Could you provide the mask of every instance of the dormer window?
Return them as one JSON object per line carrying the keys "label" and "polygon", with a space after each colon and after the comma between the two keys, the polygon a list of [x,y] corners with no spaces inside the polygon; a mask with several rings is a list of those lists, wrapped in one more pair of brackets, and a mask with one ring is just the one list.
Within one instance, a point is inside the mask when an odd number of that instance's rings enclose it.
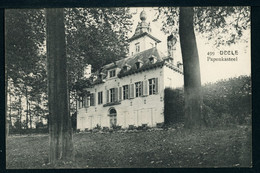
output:
{"label": "dormer window", "polygon": [[143,62],[139,60],[135,63],[136,69],[137,69],[141,68],[143,63],[141,63]]}
{"label": "dormer window", "polygon": [[137,69],[141,68],[140,67],[140,62],[136,62],[135,64]]}
{"label": "dormer window", "polygon": [[132,67],[130,65],[126,64],[123,66],[123,71],[126,71],[130,69]]}
{"label": "dormer window", "polygon": [[99,75],[99,77],[102,81],[105,77],[105,73],[101,72]]}
{"label": "dormer window", "polygon": [[149,62],[152,64],[154,64],[156,61],[155,57],[153,56],[152,55],[149,59]]}
{"label": "dormer window", "polygon": [[136,49],[136,53],[140,52],[140,43],[139,42],[135,44]]}
{"label": "dormer window", "polygon": [[109,77],[111,78],[116,76],[116,73],[115,68],[114,70],[110,70],[109,73]]}

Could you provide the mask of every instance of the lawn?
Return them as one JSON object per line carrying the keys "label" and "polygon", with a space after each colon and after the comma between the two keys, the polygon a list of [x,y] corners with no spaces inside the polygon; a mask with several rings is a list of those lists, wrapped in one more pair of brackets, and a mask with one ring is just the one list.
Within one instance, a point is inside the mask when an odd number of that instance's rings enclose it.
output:
{"label": "lawn", "polygon": [[[125,132],[101,133],[78,133],[73,136],[75,151],[75,161],[68,162],[55,165],[56,168],[105,168],[118,167],[123,168],[146,167],[155,167],[159,168],[172,167],[251,167],[251,128],[244,126],[235,126],[222,129],[206,129],[198,131],[190,131],[183,129],[170,129],[164,130],[160,129],[151,131]],[[7,169],[47,168],[53,168],[53,165],[48,165],[48,135],[31,135],[29,136],[8,136],[6,143],[6,165]]]}

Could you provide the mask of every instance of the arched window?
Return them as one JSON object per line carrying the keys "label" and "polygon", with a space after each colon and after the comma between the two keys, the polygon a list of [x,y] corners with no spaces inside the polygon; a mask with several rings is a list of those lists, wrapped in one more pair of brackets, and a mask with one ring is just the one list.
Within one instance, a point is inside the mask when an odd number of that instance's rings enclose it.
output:
{"label": "arched window", "polygon": [[116,115],[117,112],[116,111],[114,108],[111,108],[109,112],[110,115]]}

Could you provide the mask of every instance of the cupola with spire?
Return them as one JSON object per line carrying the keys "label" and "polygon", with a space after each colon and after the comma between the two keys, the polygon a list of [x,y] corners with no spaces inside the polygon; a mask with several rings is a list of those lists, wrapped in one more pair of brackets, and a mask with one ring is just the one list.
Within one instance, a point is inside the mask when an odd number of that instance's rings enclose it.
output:
{"label": "cupola with spire", "polygon": [[146,12],[143,10],[140,14],[140,20],[142,21],[138,22],[138,23],[137,27],[136,27],[134,35],[128,40],[130,43],[129,47],[129,51],[130,55],[134,55],[135,54],[151,48],[157,46],[157,43],[160,43],[161,41],[152,35],[151,32],[152,31],[149,23],[146,22],[147,16]]}

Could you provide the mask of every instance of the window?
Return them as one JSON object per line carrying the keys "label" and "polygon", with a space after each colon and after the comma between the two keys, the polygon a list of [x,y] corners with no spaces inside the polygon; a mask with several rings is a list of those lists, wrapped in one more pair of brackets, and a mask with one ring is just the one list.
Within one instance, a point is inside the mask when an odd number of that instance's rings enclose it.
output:
{"label": "window", "polygon": [[124,66],[123,67],[123,71],[127,71],[129,67],[126,65]]}
{"label": "window", "polygon": [[136,62],[136,64],[135,64],[137,69],[141,68],[140,67],[140,62]]}
{"label": "window", "polygon": [[110,72],[109,70],[109,74],[110,78],[113,77],[115,77],[115,70],[111,70]]}
{"label": "window", "polygon": [[79,105],[78,104],[79,108],[85,107],[84,106],[84,97],[79,97],[79,103],[78,101]]}
{"label": "window", "polygon": [[136,62],[135,65],[136,65],[136,69],[137,69],[141,68],[142,64],[142,62]]}
{"label": "window", "polygon": [[150,63],[154,64],[152,63],[156,62],[154,61],[154,57],[150,57],[149,59]]}
{"label": "window", "polygon": [[125,100],[129,98],[129,90],[128,85],[124,85],[123,88],[123,100]]}
{"label": "window", "polygon": [[136,97],[137,97],[141,96],[142,86],[141,87],[141,82],[137,82],[135,83],[136,93]]}
{"label": "window", "polygon": [[94,104],[94,93],[91,93],[90,96],[90,106],[94,106],[95,102]]}
{"label": "window", "polygon": [[153,79],[149,79],[149,95],[157,94],[156,93],[156,85],[155,78],[151,78]]}
{"label": "window", "polygon": [[140,43],[137,43],[135,44],[136,48],[136,53],[140,52]]}
{"label": "window", "polygon": [[115,102],[115,88],[111,88],[113,89],[110,89],[110,102]]}
{"label": "window", "polygon": [[102,92],[98,92],[98,104],[102,104],[103,102],[103,92],[101,91]]}

